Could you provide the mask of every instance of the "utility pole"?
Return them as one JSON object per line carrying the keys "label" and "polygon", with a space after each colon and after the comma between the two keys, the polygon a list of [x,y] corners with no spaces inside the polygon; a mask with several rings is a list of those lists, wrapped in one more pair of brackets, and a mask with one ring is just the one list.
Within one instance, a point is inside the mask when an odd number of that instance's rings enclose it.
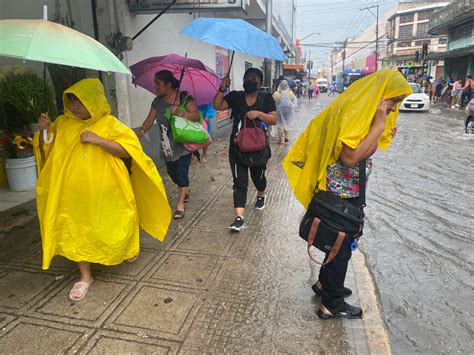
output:
{"label": "utility pole", "polygon": [[342,58],[342,71],[344,71],[345,67],[346,51],[347,37],[344,41],[343,47]]}
{"label": "utility pole", "polygon": [[[272,35],[272,28],[273,6],[273,1],[271,0],[267,0],[266,7],[266,32],[270,35]],[[264,63],[265,65],[265,86],[269,87],[271,90],[272,86],[272,60],[270,59],[265,59]]]}
{"label": "utility pole", "polygon": [[309,50],[308,57],[309,61],[308,59],[308,70],[309,68],[308,82],[311,82],[311,68],[312,64],[311,59],[311,50]]}
{"label": "utility pole", "polygon": [[[379,4],[368,7],[362,8],[361,7],[360,11],[367,10],[373,15],[376,17],[376,46],[375,53],[376,57],[375,66],[375,71],[379,70],[378,69],[378,62],[379,56],[378,52],[379,30]],[[376,8],[376,14],[374,14],[371,10],[372,8]]]}

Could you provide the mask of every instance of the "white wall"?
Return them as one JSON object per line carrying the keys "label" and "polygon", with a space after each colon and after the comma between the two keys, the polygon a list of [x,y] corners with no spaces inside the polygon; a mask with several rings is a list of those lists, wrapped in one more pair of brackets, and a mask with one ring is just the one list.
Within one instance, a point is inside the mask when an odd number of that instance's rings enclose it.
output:
{"label": "white wall", "polygon": [[[216,50],[215,46],[207,44],[189,37],[179,34],[180,29],[191,22],[195,18],[188,14],[165,14],[154,23],[134,41],[134,46],[133,50],[125,54],[124,63],[129,66],[149,57],[170,54],[184,55],[188,52],[188,57],[198,59],[212,69],[216,71]],[[143,88],[133,86],[129,77],[128,84],[128,98],[130,109],[130,123],[132,127],[140,126],[148,113],[154,96]],[[242,89],[242,79],[245,68],[245,61],[249,62],[259,69],[263,64],[263,59],[236,53],[231,74],[234,89]],[[122,14],[124,22],[120,24],[122,33],[132,37],[152,19],[154,15],[134,15],[125,10]],[[127,99],[119,96],[119,100]],[[121,90],[121,94],[126,94]]]}

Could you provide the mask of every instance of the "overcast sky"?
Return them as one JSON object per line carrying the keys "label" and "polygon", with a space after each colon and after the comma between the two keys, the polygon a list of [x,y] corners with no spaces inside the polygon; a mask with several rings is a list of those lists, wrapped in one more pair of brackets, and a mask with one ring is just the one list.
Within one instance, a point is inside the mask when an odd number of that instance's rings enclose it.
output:
{"label": "overcast sky", "polygon": [[[310,36],[301,42],[303,44],[314,44],[328,47],[310,47],[302,46],[303,51],[311,50],[311,58],[317,65],[323,62],[327,65],[331,44],[337,41],[343,41],[347,37],[356,36],[376,22],[376,18],[367,10],[360,11],[360,8],[368,7],[379,3],[379,16],[398,3],[398,0],[365,1],[361,0],[334,0],[330,1],[322,0],[297,0],[296,12],[296,32],[297,38],[302,39],[314,32],[322,34],[315,34]],[[375,8],[371,10],[375,13]]]}

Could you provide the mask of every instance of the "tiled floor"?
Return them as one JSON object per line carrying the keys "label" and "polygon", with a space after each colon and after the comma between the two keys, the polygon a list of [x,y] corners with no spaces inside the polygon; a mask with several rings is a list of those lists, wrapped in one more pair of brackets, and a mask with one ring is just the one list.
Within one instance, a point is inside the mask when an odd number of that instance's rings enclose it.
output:
{"label": "tiled floor", "polygon": [[4,211],[22,204],[35,198],[35,192],[34,190],[23,192],[13,192],[8,189],[8,187],[0,187],[0,212]]}

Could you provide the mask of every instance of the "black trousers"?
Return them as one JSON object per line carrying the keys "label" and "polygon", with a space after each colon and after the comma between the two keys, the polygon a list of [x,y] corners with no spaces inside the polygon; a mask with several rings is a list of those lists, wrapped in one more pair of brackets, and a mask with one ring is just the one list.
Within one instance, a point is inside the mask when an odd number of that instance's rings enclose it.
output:
{"label": "black trousers", "polygon": [[254,185],[259,192],[263,192],[266,190],[267,182],[265,174],[266,166],[256,167],[249,167],[238,162],[231,151],[229,155],[229,160],[233,178],[233,192],[234,208],[245,208],[247,200],[247,195],[249,179],[248,174],[249,170]]}
{"label": "black trousers", "polygon": [[[332,310],[336,310],[344,304],[344,298],[343,291],[348,265],[350,259],[352,255],[351,245],[354,240],[354,236],[346,235],[345,239],[338,253],[332,262],[321,267],[319,275],[319,280],[323,289],[322,304],[326,307]],[[360,201],[356,198],[352,198],[347,200],[357,206],[360,206]],[[329,251],[327,251],[324,261],[325,263],[329,255]]]}
{"label": "black trousers", "polygon": [[[350,246],[354,239],[352,236],[346,236],[339,252],[333,260],[333,261],[328,264],[321,267],[319,275],[319,280],[323,289],[322,304],[329,309],[334,310],[342,306],[344,302],[343,290],[349,261],[351,257],[352,253]],[[325,256],[324,262],[326,261],[329,254],[329,251]]]}

